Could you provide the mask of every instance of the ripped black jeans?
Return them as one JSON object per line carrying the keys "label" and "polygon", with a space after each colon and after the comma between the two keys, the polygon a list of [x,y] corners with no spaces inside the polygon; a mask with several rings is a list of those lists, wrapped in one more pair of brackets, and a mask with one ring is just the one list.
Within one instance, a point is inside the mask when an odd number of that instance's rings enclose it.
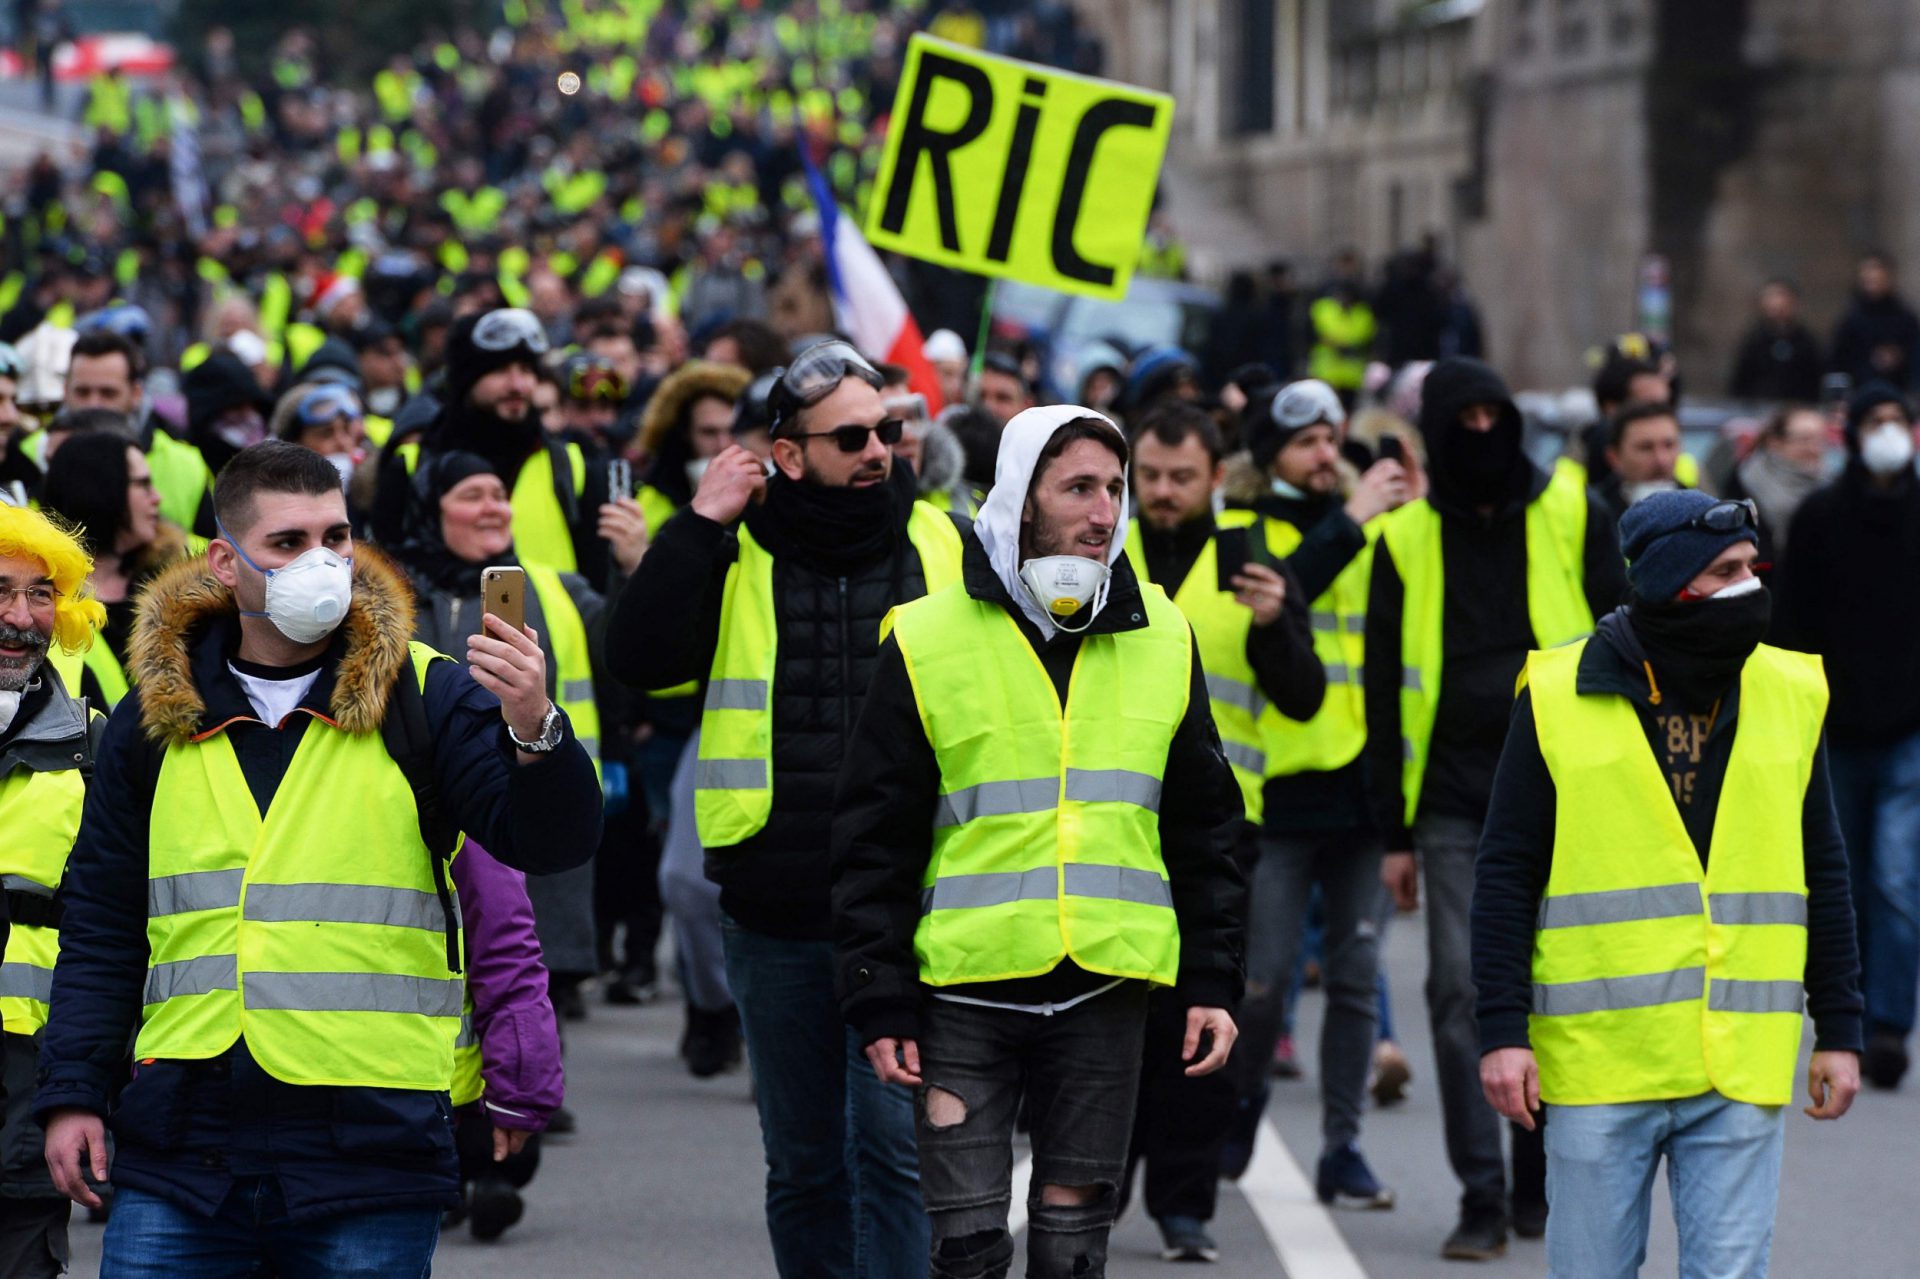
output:
{"label": "ripped black jeans", "polygon": [[[923,1085],[917,1092],[916,1119],[922,1195],[932,1224],[931,1274],[936,1279],[1003,1279],[1013,1260],[1013,1241],[1007,1230],[1015,1121],[1025,1095],[1031,1121],[1034,1168],[1028,1202],[1028,1279],[1098,1279],[1106,1273],[1107,1242],[1129,1147],[1147,1007],[1147,984],[1132,980],[1064,1011],[1050,1015],[926,999],[919,1044]],[[1094,1187],[1098,1193],[1082,1207],[1043,1204],[1042,1187]]]}

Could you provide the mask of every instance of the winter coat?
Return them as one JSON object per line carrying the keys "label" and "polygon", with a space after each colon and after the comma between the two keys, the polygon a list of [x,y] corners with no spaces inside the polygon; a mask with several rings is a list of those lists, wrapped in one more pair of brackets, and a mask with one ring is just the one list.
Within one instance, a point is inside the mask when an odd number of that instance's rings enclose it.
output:
{"label": "winter coat", "polygon": [[[915,691],[896,639],[890,636],[880,648],[873,679],[842,767],[832,837],[836,987],[844,1014],[865,1044],[882,1037],[917,1038],[923,989],[913,943],[941,783],[940,768],[921,720]],[[1174,732],[1162,778],[1158,831],[1179,930],[1180,960],[1176,999],[1183,1006],[1235,1007],[1243,987],[1247,885],[1232,852],[1244,807],[1212,719],[1203,669],[1195,650],[1187,710]],[[1049,642],[1015,605],[977,538],[967,537],[963,557],[964,588],[971,597],[1004,607],[1050,676],[1063,705],[1082,634],[1058,631]],[[1041,977],[946,988],[944,992],[1019,1004],[1066,998],[1109,982],[1065,960]],[[1106,600],[1085,633],[1113,633],[1145,626],[1139,582],[1127,557],[1116,560]]]}
{"label": "winter coat", "polygon": [[[1437,363],[1424,384],[1420,426],[1430,462],[1430,502],[1439,514],[1445,590],[1442,621],[1443,677],[1419,811],[1483,820],[1507,726],[1516,680],[1528,652],[1536,647],[1527,600],[1526,508],[1545,488],[1550,478],[1523,459],[1516,465],[1511,486],[1489,515],[1448,490],[1444,458],[1461,409],[1473,403],[1497,403],[1517,420],[1518,412],[1497,373],[1477,361],[1455,359]],[[1377,825],[1393,851],[1414,847],[1403,816],[1401,693],[1404,585],[1385,539],[1376,544],[1366,626],[1367,767]],[[1610,612],[1625,593],[1625,574],[1613,520],[1589,491],[1582,563],[1584,594],[1595,618]]]}
{"label": "winter coat", "polygon": [[1811,494],[1801,504],[1790,527],[1791,554],[1783,558],[1775,581],[1776,601],[1773,636],[1781,645],[1823,655],[1830,688],[1829,733],[1836,747],[1887,746],[1920,731],[1920,594],[1911,587],[1920,571],[1920,482],[1909,468],[1888,491],[1875,487],[1863,465],[1855,458],[1836,482]]}
{"label": "winter coat", "polygon": [[[828,841],[837,775],[878,657],[880,621],[894,605],[925,595],[925,575],[905,527],[913,503],[910,495],[898,502],[895,549],[837,575],[807,560],[774,552],[773,595],[778,641],[772,691],[772,812],[764,828],[739,844],[707,850],[707,875],[721,886],[722,909],[750,930],[787,938],[824,940],[830,935]],[[615,605],[607,629],[605,659],[609,673],[638,689],[707,680],[718,642],[723,585],[738,552],[737,534],[688,507],[666,522]],[[750,512],[749,521],[774,519],[769,506]],[[764,546],[780,531],[774,527],[754,533]],[[890,483],[911,484],[909,471],[899,467]]]}
{"label": "winter coat", "polygon": [[468,962],[466,978],[473,1009],[473,1026],[480,1045],[485,1092],[483,1102],[493,1125],[503,1128],[540,1132],[565,1095],[559,1034],[549,996],[548,975],[534,923],[534,909],[527,892],[528,877],[499,863],[475,841],[467,841],[451,867],[461,906]]}
{"label": "winter coat", "polygon": [[[278,727],[262,724],[227,660],[240,640],[234,595],[211,576],[203,557],[178,564],[156,578],[144,599],[130,651],[135,687],[116,708],[100,746],[82,824],[63,882],[64,921],[34,1110],[43,1123],[52,1109],[74,1107],[108,1116],[117,1143],[112,1179],[207,1216],[214,1212],[244,1168],[277,1176],[292,1221],[308,1221],[363,1208],[454,1205],[459,1196],[448,1094],[389,1088],[294,1086],[268,1076],[241,1041],[215,1059],[144,1062],[115,1105],[109,1099],[123,1079],[147,977],[148,830],[158,773],[167,745],[215,730],[228,736],[253,800],[265,811],[303,732],[378,733],[395,680],[413,677],[406,645],[413,631],[412,601],[401,576],[379,553],[363,545],[354,554],[354,599],[301,706]],[[518,764],[495,699],[454,662],[430,666],[423,697],[438,791],[458,824],[508,865],[538,874],[566,870],[590,857],[600,831],[599,788],[587,753],[571,737],[545,759]]]}

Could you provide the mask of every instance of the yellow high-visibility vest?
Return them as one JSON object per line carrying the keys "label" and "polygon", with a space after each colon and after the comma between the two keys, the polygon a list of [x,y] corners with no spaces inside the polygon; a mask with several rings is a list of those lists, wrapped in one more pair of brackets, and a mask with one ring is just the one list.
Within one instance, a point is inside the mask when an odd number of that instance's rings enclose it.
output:
{"label": "yellow high-visibility vest", "polygon": [[[1218,588],[1217,541],[1210,535],[1171,600],[1191,625],[1208,689],[1210,706],[1225,754],[1241,790],[1247,820],[1259,824],[1264,812],[1263,786],[1268,764],[1262,725],[1266,717],[1281,718],[1263,695],[1246,654],[1252,611]],[[1129,524],[1126,551],[1138,579],[1149,581],[1140,520]],[[1220,528],[1248,528],[1255,522],[1252,511],[1223,511],[1216,521]]]}
{"label": "yellow high-visibility vest", "polygon": [[[58,888],[80,825],[86,786],[77,762],[56,772],[16,768],[0,779],[0,827],[8,832],[0,852],[0,888],[52,899]],[[34,1036],[45,1026],[59,941],[57,929],[13,920],[0,967],[0,1018],[7,1033]]]}
{"label": "yellow high-visibility vest", "polygon": [[1539,745],[1557,794],[1553,863],[1538,917],[1532,968],[1535,1000],[1528,1033],[1538,1061],[1542,1098],[1556,1105],[1604,1104],[1692,1097],[1713,1090],[1738,1101],[1772,1107],[1792,1101],[1802,1023],[1808,931],[1801,816],[1828,700],[1820,658],[1759,645],[1742,670],[1735,736],[1704,870],[1634,706],[1624,696],[1576,691],[1582,643],[1530,655],[1526,669]]}
{"label": "yellow high-visibility vest", "polygon": [[[1443,676],[1443,624],[1445,592],[1441,517],[1426,499],[1417,500],[1385,516],[1382,534],[1403,585],[1401,721],[1405,822],[1411,827],[1417,815]],[[1529,619],[1537,645],[1555,647],[1590,633],[1595,622],[1584,592],[1584,551],[1587,511],[1585,491],[1557,473],[1525,510],[1526,586]]]}
{"label": "yellow high-visibility vest", "polygon": [[972,598],[960,584],[892,611],[889,618],[913,688],[920,720],[940,768],[940,791],[914,944],[922,981],[936,987],[1045,974],[1067,958],[1089,971],[1171,985],[1179,974],[1179,933],[1159,838],[1159,806],[1165,764],[1174,734],[1187,710],[1194,649],[1187,622],[1158,586],[1141,584],[1146,624],[1138,629],[1084,636],[1078,648],[1064,708],[1051,678],[1006,607]]}
{"label": "yellow high-visibility vest", "polygon": [[[739,553],[724,582],[718,640],[705,696],[695,774],[695,817],[701,844],[710,849],[734,845],[763,829],[772,811],[773,682],[777,663],[778,632],[773,585],[773,558],[743,525],[738,531]],[[962,551],[959,533],[950,518],[916,502],[907,525],[907,534],[919,556],[925,585],[930,594],[960,580]]]}
{"label": "yellow high-visibility vest", "polygon": [[[448,966],[449,946],[431,856],[421,836],[414,791],[378,733],[350,734],[316,717],[303,736],[263,818],[225,732],[166,746],[155,788],[150,829],[147,937],[150,956],[136,1058],[203,1060],[221,1055],[241,1039],[266,1072],[288,1084],[448,1090],[465,984]],[[414,642],[411,667],[399,676],[425,682],[428,665],[444,656]]]}
{"label": "yellow high-visibility vest", "polygon": [[[1377,519],[1365,526],[1366,544],[1319,597],[1309,602],[1310,623],[1315,651],[1325,671],[1326,693],[1319,711],[1303,725],[1277,716],[1265,738],[1268,777],[1337,770],[1352,762],[1365,746],[1366,733],[1364,698],[1365,624],[1373,555],[1382,527]],[[1293,554],[1304,537],[1300,529],[1284,520],[1269,519],[1269,546],[1282,558]]]}

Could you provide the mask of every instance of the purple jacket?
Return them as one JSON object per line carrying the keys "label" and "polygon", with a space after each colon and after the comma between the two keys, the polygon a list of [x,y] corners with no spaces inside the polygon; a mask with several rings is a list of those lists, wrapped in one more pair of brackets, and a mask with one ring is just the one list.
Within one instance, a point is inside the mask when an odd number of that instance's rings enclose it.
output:
{"label": "purple jacket", "polygon": [[561,1047],[524,876],[500,863],[470,838],[452,864],[463,919],[468,963],[467,978],[482,1055],[483,1101],[495,1127],[541,1132],[564,1098]]}

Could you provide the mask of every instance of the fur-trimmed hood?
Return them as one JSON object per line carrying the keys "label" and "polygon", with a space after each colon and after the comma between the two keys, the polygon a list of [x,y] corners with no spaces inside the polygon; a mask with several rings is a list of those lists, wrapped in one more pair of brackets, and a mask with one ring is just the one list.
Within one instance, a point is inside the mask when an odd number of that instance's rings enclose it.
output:
{"label": "fur-trimmed hood", "polygon": [[[230,589],[216,581],[203,554],[171,566],[154,578],[139,604],[129,646],[129,672],[138,686],[143,727],[148,738],[160,744],[184,743],[200,731],[207,703],[193,676],[192,648],[197,634],[212,620],[237,616],[237,604]],[[329,707],[333,722],[354,735],[379,731],[391,688],[410,663],[408,644],[413,632],[414,602],[405,578],[387,558],[363,543],[353,548],[353,597],[339,633],[345,644],[337,666]]]}
{"label": "fur-trimmed hood", "polygon": [[738,366],[703,360],[690,360],[661,382],[648,402],[641,423],[638,442],[641,450],[656,455],[669,432],[681,429],[686,410],[701,396],[716,396],[735,404],[752,380],[752,373]]}

